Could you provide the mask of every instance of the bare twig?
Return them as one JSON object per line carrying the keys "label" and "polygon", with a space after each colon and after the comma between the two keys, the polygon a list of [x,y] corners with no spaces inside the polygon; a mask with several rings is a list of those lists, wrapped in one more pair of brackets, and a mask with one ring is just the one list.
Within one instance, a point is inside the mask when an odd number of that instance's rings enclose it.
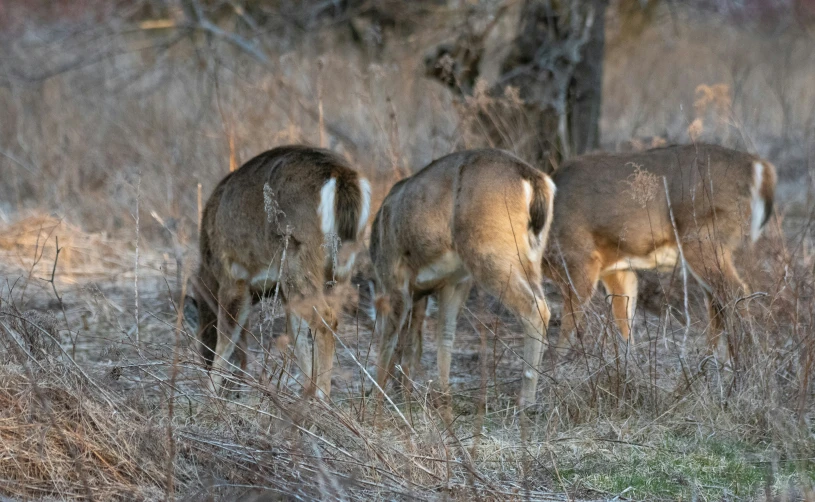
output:
{"label": "bare twig", "polygon": [[[365,368],[357,359],[349,348],[345,344],[339,336],[327,323],[320,315],[320,318],[325,327],[330,331],[337,341],[341,344],[343,348],[363,373],[373,384],[376,388],[384,397],[393,408],[412,434],[415,434],[416,432],[407,419],[387,394]],[[315,313],[319,316],[319,312],[314,308]]]}
{"label": "bare twig", "polygon": [[59,255],[62,248],[59,247],[58,236],[55,236],[55,249],[56,247],[55,257],[52,269],[50,278],[46,282],[50,283],[54,292],[55,296],[60,304],[62,306],[62,299],[58,293],[54,281],[55,277],[55,273],[57,266]]}
{"label": "bare twig", "polygon": [[677,227],[672,206],[668,187],[667,178],[663,175],[663,181],[667,204],[668,204],[669,214],[676,241],[682,267],[683,287],[683,302],[685,321],[686,326],[684,332],[681,350],[681,358],[686,360],[687,352],[687,340],[691,325],[689,309],[688,284],[687,269],[688,265],[685,260],[683,247]]}
{"label": "bare twig", "polygon": [[134,315],[135,323],[135,339],[137,346],[141,345],[140,337],[139,298],[139,268],[140,218],[139,211],[140,207],[141,191],[141,174],[139,173],[137,185],[135,216],[135,249],[134,272],[134,291],[135,295],[134,306],[135,311]]}

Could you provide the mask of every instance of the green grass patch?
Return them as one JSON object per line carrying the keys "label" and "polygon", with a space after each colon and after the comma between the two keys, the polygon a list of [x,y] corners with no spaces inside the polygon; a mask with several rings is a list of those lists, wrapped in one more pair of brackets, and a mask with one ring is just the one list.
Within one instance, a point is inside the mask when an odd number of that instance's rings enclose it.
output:
{"label": "green grass patch", "polygon": [[561,474],[574,485],[613,494],[625,493],[625,497],[638,500],[751,500],[764,491],[769,479],[774,492],[785,491],[803,481],[809,486],[815,481],[815,464],[811,461],[801,463],[779,462],[772,477],[772,453],[759,446],[733,440],[667,437],[661,444],[648,447],[615,443],[608,445],[599,444],[597,449],[591,449],[570,468],[562,469]]}

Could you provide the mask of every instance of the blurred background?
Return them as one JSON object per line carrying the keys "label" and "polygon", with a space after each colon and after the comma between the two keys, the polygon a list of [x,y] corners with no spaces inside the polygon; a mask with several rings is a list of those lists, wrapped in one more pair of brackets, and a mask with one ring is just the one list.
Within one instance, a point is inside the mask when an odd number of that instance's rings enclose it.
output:
{"label": "blurred background", "polygon": [[195,233],[199,182],[205,197],[224,173],[271,146],[302,141],[343,152],[379,184],[380,198],[391,182],[458,148],[484,146],[506,147],[546,170],[568,156],[596,149],[615,150],[694,140],[717,142],[765,156],[779,166],[783,199],[803,200],[808,183],[815,135],[815,3],[811,0],[634,0],[554,2],[436,0],[408,2],[382,0],[288,1],[149,0],[112,2],[89,0],[65,2],[4,0],[0,5],[0,110],[0,221],[8,223],[34,212],[57,214],[88,232],[131,233],[138,184],[145,213],[141,228],[150,243],[167,237],[165,229]]}
{"label": "blurred background", "polygon": [[[393,499],[678,500],[814,500],[815,340],[815,0],[0,0],[0,280],[0,461],[0,497],[120,500],[239,500],[255,487],[301,498]],[[441,430],[423,382],[397,401],[407,417],[388,408],[378,429],[371,424],[373,406],[364,370],[374,371],[368,290],[369,262],[362,256],[359,271],[345,316],[335,372],[335,403],[300,406],[291,361],[268,333],[282,327],[279,306],[262,305],[251,321],[255,338],[246,399],[235,405],[201,390],[205,384],[193,332],[182,323],[181,294],[198,261],[198,221],[203,202],[223,176],[272,146],[298,142],[330,148],[348,157],[373,183],[375,208],[395,182],[449,152],[474,147],[505,147],[549,173],[573,155],[599,150],[629,151],[694,140],[717,143],[763,156],[778,167],[777,210],[763,237],[737,264],[758,295],[750,298],[752,315],[739,318],[738,335],[743,342],[738,368],[721,372],[704,354],[706,319],[699,288],[690,288],[692,326],[683,324],[681,273],[647,275],[640,289],[636,345],[622,355],[604,297],[595,295],[580,355],[546,368],[539,391],[541,412],[525,429],[513,405],[519,379],[520,332],[498,303],[474,294],[461,317],[453,368],[457,423]],[[433,344],[426,342],[423,364],[430,380],[436,367]],[[63,363],[47,366],[38,350],[57,353]],[[547,298],[559,318],[559,297],[550,290]],[[14,355],[25,337],[32,352]]]}

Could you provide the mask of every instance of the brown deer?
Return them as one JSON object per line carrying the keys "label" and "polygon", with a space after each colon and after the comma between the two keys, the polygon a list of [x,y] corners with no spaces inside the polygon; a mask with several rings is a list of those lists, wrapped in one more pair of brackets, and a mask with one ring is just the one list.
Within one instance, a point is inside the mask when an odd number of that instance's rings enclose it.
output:
{"label": "brown deer", "polygon": [[549,312],[542,289],[541,263],[552,216],[555,187],[550,178],[509,153],[498,150],[475,150],[455,153],[436,160],[414,175],[399,182],[390,190],[373,222],[370,243],[370,251],[376,275],[377,292],[375,334],[380,341],[377,375],[378,384],[383,388],[393,367],[397,342],[405,351],[404,371],[408,374],[412,365],[416,365],[427,296],[436,293],[439,303],[439,318],[437,336],[439,382],[442,392],[448,393],[451,356],[458,315],[474,283],[500,299],[522,324],[525,336],[523,356],[525,361],[519,404],[523,407],[534,403],[542,350],[545,343]]}
{"label": "brown deer", "polygon": [[[683,258],[690,272],[703,287],[710,316],[709,344],[722,359],[721,336],[725,329],[725,309],[733,305],[739,293],[749,293],[733,264],[733,252],[747,234],[754,242],[771,214],[777,177],[774,166],[756,156],[713,145],[698,144],[657,148],[637,153],[584,155],[566,162],[552,175],[558,189],[550,243],[543,272],[560,284],[564,295],[564,307],[558,348],[565,348],[569,338],[580,322],[582,309],[592,296],[599,279],[611,297],[612,313],[624,340],[629,341],[637,294],[636,270],[672,268]],[[728,344],[727,354],[734,355]]]}
{"label": "brown deer", "polygon": [[[200,239],[201,262],[198,276],[193,283],[197,298],[199,335],[205,365],[212,370],[212,388],[220,391],[223,377],[239,367],[245,369],[246,333],[244,327],[253,299],[276,293],[285,303],[289,329],[298,363],[305,378],[306,393],[326,397],[330,395],[334,347],[333,331],[337,326],[337,317],[326,299],[325,287],[337,281],[345,281],[350,275],[370,212],[370,184],[340,156],[329,151],[305,146],[282,146],[258,155],[224,178],[215,188],[203,211]],[[308,340],[309,328],[313,335],[313,352]]]}

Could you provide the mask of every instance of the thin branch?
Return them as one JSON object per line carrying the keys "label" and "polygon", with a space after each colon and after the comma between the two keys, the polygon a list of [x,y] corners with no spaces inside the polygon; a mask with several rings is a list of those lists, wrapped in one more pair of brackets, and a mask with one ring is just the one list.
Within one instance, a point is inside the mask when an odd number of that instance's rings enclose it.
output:
{"label": "thin branch", "polygon": [[12,154],[5,150],[0,150],[0,154],[19,166],[27,171],[31,174],[35,174],[35,167],[23,161]]}
{"label": "thin branch", "polygon": [[339,336],[327,323],[319,314],[315,306],[314,310],[320,318],[325,327],[329,330],[336,339],[342,346],[354,362],[385,398],[408,428],[412,434],[416,434],[416,432],[403,414],[383,389],[379,385],[375,379],[370,374],[367,370],[357,359],[349,348],[345,344]]}
{"label": "thin branch", "polygon": [[141,194],[140,190],[141,180],[141,175],[139,174],[137,185],[135,220],[136,233],[135,242],[134,279],[135,299],[135,311],[134,315],[135,319],[135,327],[136,335],[135,340],[137,346],[140,346],[139,311],[139,255],[140,224],[139,209]]}
{"label": "thin branch", "polygon": [[683,302],[685,321],[686,325],[681,350],[681,357],[684,361],[686,357],[687,348],[687,340],[691,324],[689,309],[689,302],[687,278],[687,266],[682,245],[673,211],[668,188],[667,178],[663,175],[663,181],[667,204],[668,204],[669,214],[676,241],[682,267],[683,285]]}

